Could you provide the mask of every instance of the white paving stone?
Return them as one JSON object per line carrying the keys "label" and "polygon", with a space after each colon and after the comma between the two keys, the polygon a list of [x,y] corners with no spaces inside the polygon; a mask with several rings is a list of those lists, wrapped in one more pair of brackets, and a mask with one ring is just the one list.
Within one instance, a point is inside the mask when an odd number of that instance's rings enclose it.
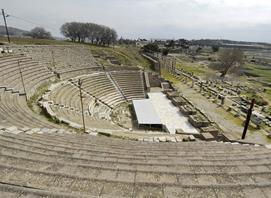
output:
{"label": "white paving stone", "polygon": [[7,133],[8,132],[11,132],[17,130],[18,130],[18,128],[14,126],[6,128]]}
{"label": "white paving stone", "polygon": [[159,141],[162,142],[166,142],[166,140],[167,140],[165,136],[161,136],[160,138],[159,136]]}
{"label": "white paving stone", "polygon": [[183,141],[182,137],[178,136],[175,137],[177,142],[182,142]]}
{"label": "white paving stone", "polygon": [[156,92],[152,93],[148,93],[148,95],[154,108],[159,116],[161,121],[167,128],[170,133],[171,134],[175,134],[176,129],[182,129],[184,132],[192,134],[199,134],[199,133],[188,121],[188,117],[184,116],[179,110],[179,108],[173,105],[171,101],[167,99],[166,95],[161,92]]}
{"label": "white paving stone", "polygon": [[41,129],[39,128],[34,128],[31,130],[33,133],[37,133],[41,131]]}
{"label": "white paving stone", "polygon": [[47,128],[43,128],[40,130],[44,133],[47,133],[51,130]]}

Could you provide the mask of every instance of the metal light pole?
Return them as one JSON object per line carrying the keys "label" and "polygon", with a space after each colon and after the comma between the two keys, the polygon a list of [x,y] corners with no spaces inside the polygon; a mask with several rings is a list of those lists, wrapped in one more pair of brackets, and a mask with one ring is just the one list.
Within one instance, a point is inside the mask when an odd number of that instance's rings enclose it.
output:
{"label": "metal light pole", "polygon": [[20,64],[20,62],[22,61],[18,60],[18,66],[21,79],[23,88],[25,93],[25,97],[26,101],[28,100],[27,95],[26,89],[25,86],[22,72]]}
{"label": "metal light pole", "polygon": [[10,42],[10,40],[9,33],[6,20],[6,16],[4,10],[5,9],[2,9],[2,13],[5,25],[6,32],[8,40],[9,44]]}
{"label": "metal light pole", "polygon": [[82,116],[83,128],[85,134],[86,131],[85,124],[84,111],[83,104],[82,89],[82,83],[80,78],[78,81],[78,83],[80,95],[81,108],[82,112]]}
{"label": "metal light pole", "polygon": [[245,138],[249,124],[252,113],[253,108],[255,103],[255,99],[252,99],[252,101],[250,107],[248,111],[246,120],[242,136],[242,139],[246,139]]}

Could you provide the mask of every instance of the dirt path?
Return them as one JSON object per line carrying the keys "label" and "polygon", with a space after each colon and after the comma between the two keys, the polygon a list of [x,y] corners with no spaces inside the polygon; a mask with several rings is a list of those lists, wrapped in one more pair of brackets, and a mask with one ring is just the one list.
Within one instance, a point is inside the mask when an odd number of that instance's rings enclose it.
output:
{"label": "dirt path", "polygon": [[182,84],[178,84],[177,86],[180,92],[188,99],[198,108],[203,110],[209,118],[210,119],[217,123],[225,133],[226,136],[231,139],[240,139],[241,135],[242,135],[243,127],[239,125],[231,120],[229,120],[229,114],[216,104],[208,100],[194,89],[189,86]]}

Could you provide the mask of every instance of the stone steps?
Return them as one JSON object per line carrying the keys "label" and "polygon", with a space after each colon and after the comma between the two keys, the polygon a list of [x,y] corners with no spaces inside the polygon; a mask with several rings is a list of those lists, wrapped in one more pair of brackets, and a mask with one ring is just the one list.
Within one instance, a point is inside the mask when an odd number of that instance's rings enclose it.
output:
{"label": "stone steps", "polygon": [[[171,158],[176,159],[176,158],[183,159],[187,159],[207,161],[219,161],[224,159],[233,161],[244,160],[242,159],[249,160],[270,158],[269,153],[270,155],[271,151],[267,150],[263,151],[264,150],[255,151],[250,153],[250,157],[244,157],[243,153],[246,151],[240,152],[234,152],[232,149],[229,153],[225,152],[218,153],[210,152],[207,154],[208,151],[198,152],[194,150],[177,152],[175,150],[177,149],[171,149],[169,148],[165,150],[149,150],[150,153],[131,152],[131,150],[129,150],[107,146],[115,150],[114,152],[107,149],[103,149],[103,145],[98,146],[93,144],[85,145],[81,143],[80,145],[76,145],[72,143],[66,142],[60,144],[58,140],[50,142],[45,139],[40,139],[23,138],[19,135],[16,136],[16,140],[13,139],[15,136],[5,133],[1,135],[0,140],[4,142],[14,141],[19,144],[29,146],[40,148],[58,150],[62,152],[72,153],[76,149],[80,150],[80,154],[90,154],[104,157],[106,155],[111,156],[115,156],[120,155],[124,158],[142,159],[146,159],[146,157],[155,159],[164,160]],[[167,154],[164,158],[163,154]],[[255,158],[250,158],[253,156]]]}
{"label": "stone steps", "polygon": [[4,195],[11,196],[19,191],[25,195],[59,197],[76,196],[127,197],[179,197],[184,193],[193,197],[201,194],[208,197],[219,197],[223,195],[230,197],[244,197],[255,192],[258,196],[267,197],[271,186],[271,166],[270,151],[262,146],[248,146],[237,144],[230,144],[210,142],[156,143],[139,142],[86,135],[62,133],[40,133],[28,135],[24,133],[14,134],[3,132],[0,135],[0,189]]}

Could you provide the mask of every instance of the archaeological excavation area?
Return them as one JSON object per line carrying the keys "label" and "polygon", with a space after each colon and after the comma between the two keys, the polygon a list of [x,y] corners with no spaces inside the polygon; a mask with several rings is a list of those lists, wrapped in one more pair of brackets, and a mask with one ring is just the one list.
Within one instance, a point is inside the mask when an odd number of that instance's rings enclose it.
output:
{"label": "archaeological excavation area", "polygon": [[[268,198],[271,194],[271,151],[269,146],[241,141],[227,136],[215,121],[210,119],[206,112],[196,106],[171,83],[156,72],[141,67],[122,64],[112,55],[94,53],[88,45],[1,45],[0,64],[0,197],[220,197],[258,197]],[[101,65],[101,61],[111,63]],[[201,89],[208,89],[204,85]]]}

